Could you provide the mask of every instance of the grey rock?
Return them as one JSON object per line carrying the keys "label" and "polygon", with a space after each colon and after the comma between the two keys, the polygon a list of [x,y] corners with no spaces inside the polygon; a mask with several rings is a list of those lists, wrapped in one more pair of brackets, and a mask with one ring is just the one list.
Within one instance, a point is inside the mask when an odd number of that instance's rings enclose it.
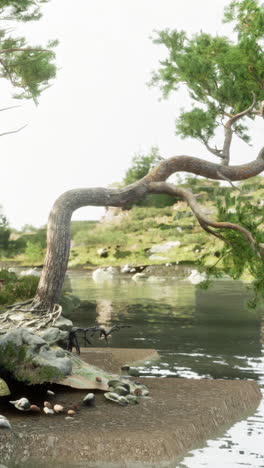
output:
{"label": "grey rock", "polygon": [[[32,329],[22,328],[19,329],[14,329],[8,332],[0,338],[0,356],[2,352],[3,359],[1,359],[2,366],[5,366],[4,355],[5,357],[5,349],[7,345],[12,344],[14,349],[9,349],[8,362],[13,361],[18,364],[17,371],[21,376],[21,364],[23,368],[23,362],[17,363],[19,348],[23,348],[26,355],[26,360],[40,366],[54,367],[54,374],[56,377],[56,369],[58,370],[58,374],[65,376],[70,375],[72,368],[72,363],[70,353],[66,352],[61,348],[56,346],[51,346],[41,337],[33,333]],[[54,328],[53,330],[45,330],[49,336],[64,337],[68,335],[68,332]],[[16,377],[16,366],[13,372],[15,379]]]}
{"label": "grey rock", "polygon": [[73,325],[72,321],[62,316],[60,316],[60,317],[54,324],[55,327],[61,329],[59,330],[67,331],[71,331],[73,327]]}
{"label": "grey rock", "polygon": [[60,358],[64,358],[66,355],[66,353],[63,349],[59,348],[56,352],[56,357]]}
{"label": "grey rock", "polygon": [[32,361],[37,364],[41,366],[50,366],[54,367],[60,371],[65,376],[71,373],[72,367],[72,363],[70,358],[66,356],[62,357],[57,357],[56,354],[59,348],[51,348],[48,346],[44,346],[40,348],[39,353],[34,356],[33,357]]}
{"label": "grey rock", "polygon": [[11,342],[17,346],[21,346],[25,344],[28,345],[33,345],[38,347],[43,346],[46,342],[40,337],[34,334],[32,330],[28,328],[17,328],[19,329],[14,329],[4,334],[0,339],[0,347],[1,347]]}
{"label": "grey rock", "polygon": [[51,327],[50,327],[39,333],[40,335],[45,341],[46,342],[50,344],[54,344],[58,342],[59,341],[63,341],[67,339],[69,335],[68,331],[64,331],[59,328]]}
{"label": "grey rock", "polygon": [[11,430],[12,428],[12,427],[10,423],[6,417],[2,415],[0,415],[0,429],[7,429]]}

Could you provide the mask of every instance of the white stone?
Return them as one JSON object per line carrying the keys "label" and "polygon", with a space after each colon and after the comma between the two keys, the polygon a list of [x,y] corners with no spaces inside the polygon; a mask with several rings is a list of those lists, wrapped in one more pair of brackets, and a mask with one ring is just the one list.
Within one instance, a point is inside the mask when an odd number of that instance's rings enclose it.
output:
{"label": "white stone", "polygon": [[99,283],[101,282],[105,282],[112,281],[114,276],[114,274],[112,270],[107,268],[98,268],[92,273],[92,277],[94,281]]}
{"label": "white stone", "polygon": [[178,241],[168,241],[168,242],[161,244],[157,244],[151,247],[150,252],[152,254],[166,252],[171,249],[171,248],[180,246],[182,242]]}
{"label": "white stone", "polygon": [[206,273],[200,273],[199,271],[195,270],[191,270],[191,274],[187,277],[187,280],[191,282],[193,284],[198,284],[207,279]]}
{"label": "white stone", "polygon": [[40,272],[35,268],[30,268],[32,269],[24,270],[19,274],[22,276],[35,276],[39,277],[40,276]]}
{"label": "white stone", "polygon": [[136,273],[136,274],[132,276],[132,280],[137,281],[135,282],[147,280],[149,278],[143,273]]}

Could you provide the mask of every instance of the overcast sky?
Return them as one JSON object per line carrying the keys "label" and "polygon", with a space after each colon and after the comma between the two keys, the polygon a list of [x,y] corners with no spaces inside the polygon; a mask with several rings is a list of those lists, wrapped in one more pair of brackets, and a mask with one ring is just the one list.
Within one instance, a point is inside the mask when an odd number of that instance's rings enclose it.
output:
{"label": "overcast sky", "polygon": [[[152,70],[156,69],[160,60],[166,56],[166,48],[152,44],[150,38],[154,30],[169,28],[183,29],[193,33],[202,30],[212,33],[230,34],[230,26],[221,24],[223,8],[230,0],[110,0],[79,0],[75,2],[67,0],[52,0],[43,8],[44,16],[40,22],[19,27],[35,45],[57,37],[60,42],[57,51],[58,76],[52,87],[42,94],[38,108],[31,102],[22,103],[20,108],[0,113],[0,132],[16,129],[25,124],[29,125],[19,133],[1,138],[1,172],[0,203],[11,225],[18,228],[25,224],[42,225],[46,223],[50,209],[58,196],[66,190],[80,187],[107,186],[122,179],[133,155],[140,151],[148,151],[152,145],[157,145],[163,157],[186,154],[214,160],[213,155],[208,154],[201,145],[192,140],[181,140],[175,133],[175,117],[180,108],[186,104],[184,92],[176,94],[166,101],[159,100],[160,92],[147,86]],[[243,143],[234,141],[232,163],[239,164],[254,158],[261,145],[263,123],[259,121],[254,127],[254,147],[250,148]],[[90,207],[77,210],[73,219],[96,219],[103,213],[103,208]],[[8,83],[0,86],[2,107],[13,104]]]}

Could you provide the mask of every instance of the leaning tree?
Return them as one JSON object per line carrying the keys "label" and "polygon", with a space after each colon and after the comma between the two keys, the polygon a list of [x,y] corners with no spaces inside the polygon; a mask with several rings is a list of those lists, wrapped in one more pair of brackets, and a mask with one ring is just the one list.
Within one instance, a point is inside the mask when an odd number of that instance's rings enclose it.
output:
{"label": "leaning tree", "polygon": [[[212,36],[202,32],[189,38],[185,32],[174,30],[166,30],[158,33],[153,42],[167,46],[168,58],[160,63],[160,69],[152,76],[152,85],[160,86],[165,96],[183,86],[188,90],[190,97],[191,111],[182,111],[176,122],[177,133],[183,137],[192,137],[203,143],[206,149],[219,159],[219,162],[211,162],[188,155],[175,156],[163,161],[139,181],[120,189],[96,188],[86,188],[67,191],[56,200],[49,217],[47,239],[47,251],[44,266],[35,297],[26,304],[18,306],[36,313],[43,324],[51,323],[60,313],[58,303],[67,267],[70,247],[70,225],[72,213],[78,208],[89,205],[96,206],[110,206],[128,208],[149,194],[168,194],[185,200],[204,230],[222,240],[229,248],[229,256],[245,257],[254,267],[252,269],[258,289],[263,295],[264,287],[263,261],[264,257],[264,235],[256,222],[254,226],[245,221],[243,225],[229,220],[213,220],[208,217],[190,190],[184,189],[167,182],[170,175],[176,172],[183,171],[210,179],[230,182],[239,181],[255,176],[264,170],[264,148],[260,149],[255,160],[241,165],[230,165],[230,154],[232,138],[234,134],[249,143],[249,127],[257,117],[264,118],[264,58],[263,54],[264,8],[257,0],[232,1],[225,13],[225,21],[232,21],[234,25],[234,40],[219,36]],[[223,142],[220,148],[212,145],[212,140],[220,128],[223,132]]]}

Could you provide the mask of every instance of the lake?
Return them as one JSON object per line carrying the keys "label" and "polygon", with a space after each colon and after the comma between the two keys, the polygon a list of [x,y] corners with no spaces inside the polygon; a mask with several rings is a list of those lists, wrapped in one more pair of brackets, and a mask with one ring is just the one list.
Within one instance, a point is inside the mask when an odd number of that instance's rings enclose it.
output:
{"label": "lake", "polygon": [[[264,330],[264,310],[252,311],[247,308],[247,291],[241,282],[224,280],[215,282],[209,290],[205,291],[187,281],[167,277],[160,280],[134,282],[130,276],[117,276],[113,281],[96,283],[88,272],[71,272],[69,276],[73,293],[79,296],[84,302],[81,308],[74,313],[74,325],[86,327],[96,324],[108,327],[114,324],[122,324],[132,326],[113,333],[110,345],[114,347],[135,348],[155,348],[160,354],[160,361],[148,362],[139,368],[141,376],[155,376],[159,378],[184,377],[191,378],[256,379],[264,392],[264,365],[263,352]],[[255,414],[246,420],[236,424],[220,438],[208,441],[207,446],[190,452],[178,466],[182,468],[221,467],[264,467],[264,404],[262,403]],[[98,346],[98,339],[93,338],[93,345]],[[103,342],[99,341],[101,346],[108,346]]]}

